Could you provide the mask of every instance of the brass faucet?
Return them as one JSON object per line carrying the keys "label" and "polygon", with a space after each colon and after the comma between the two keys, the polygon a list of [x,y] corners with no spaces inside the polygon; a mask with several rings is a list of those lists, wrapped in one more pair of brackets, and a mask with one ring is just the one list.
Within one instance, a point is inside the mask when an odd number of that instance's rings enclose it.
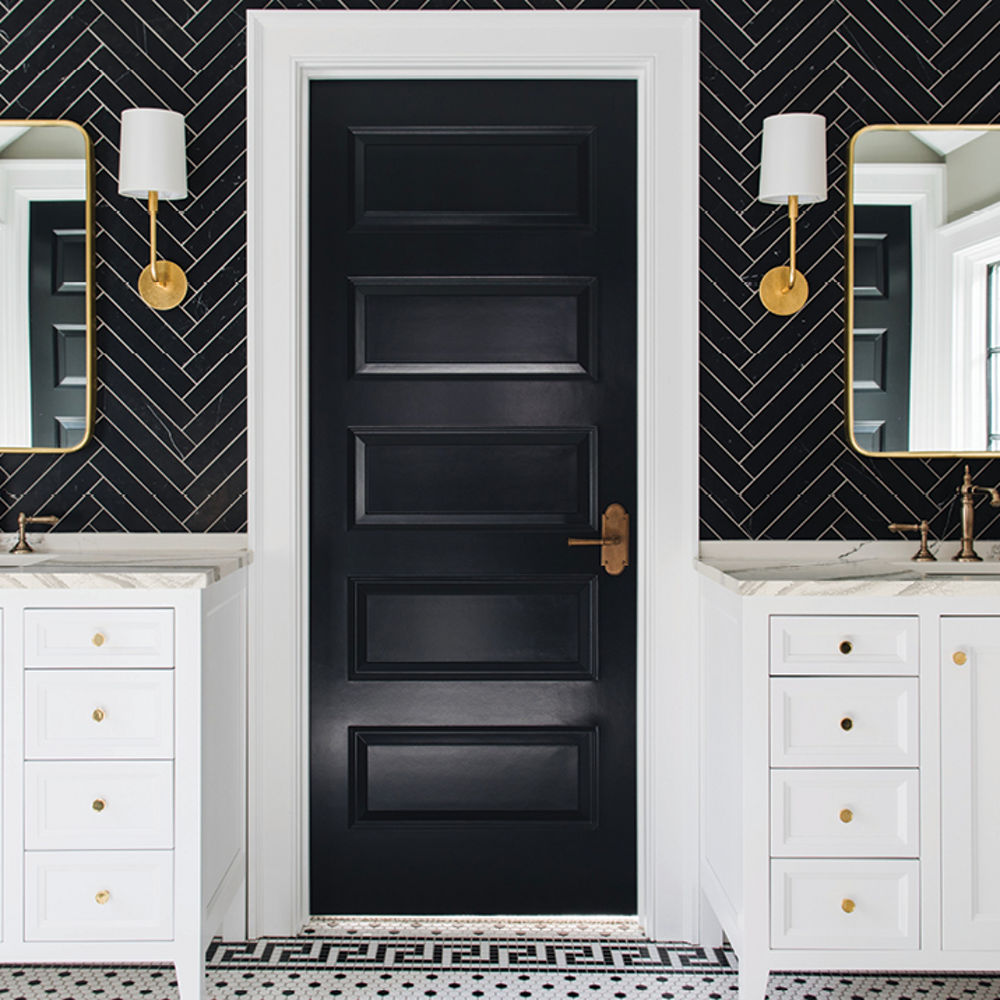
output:
{"label": "brass faucet", "polygon": [[957,491],[961,497],[962,509],[961,517],[962,531],[961,550],[953,557],[953,561],[966,562],[978,562],[983,560],[976,553],[973,547],[974,535],[974,514],[975,492],[988,493],[990,497],[990,507],[1000,507],[1000,493],[996,487],[984,487],[973,484],[969,466],[966,464],[962,484]]}
{"label": "brass faucet", "polygon": [[929,523],[926,519],[914,524],[892,523],[888,525],[888,530],[899,533],[901,537],[905,531],[920,531],[920,547],[917,553],[911,557],[911,561],[926,562],[936,561],[935,557],[930,551],[928,545]]}
{"label": "brass faucet", "polygon": [[57,523],[59,518],[55,516],[28,516],[21,511],[18,515],[18,539],[16,543],[9,551],[14,554],[27,554],[34,551],[27,541],[25,532],[27,524],[48,524],[53,525]]}

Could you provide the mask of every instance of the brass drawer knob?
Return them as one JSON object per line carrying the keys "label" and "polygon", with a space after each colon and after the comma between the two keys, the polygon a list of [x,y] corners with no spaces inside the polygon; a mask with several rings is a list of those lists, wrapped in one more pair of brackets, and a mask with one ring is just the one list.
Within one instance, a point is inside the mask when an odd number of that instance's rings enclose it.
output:
{"label": "brass drawer knob", "polygon": [[843,717],[840,722],[840,726],[843,731],[850,731],[853,727],[853,720],[849,717]]}
{"label": "brass drawer knob", "polygon": [[839,650],[842,654],[847,655],[851,653],[853,649],[853,644],[848,640],[844,640],[839,643]]}
{"label": "brass drawer knob", "polygon": [[92,638],[92,644],[96,647],[101,647],[105,642],[105,636],[99,632],[94,634]]}
{"label": "brass drawer knob", "polygon": [[839,818],[841,822],[846,824],[852,822],[853,818],[853,813],[851,809],[846,808],[841,810],[839,814]]}
{"label": "brass drawer knob", "polygon": [[105,809],[107,805],[106,800],[99,798],[93,801],[92,805],[92,809],[96,812],[100,813]]}
{"label": "brass drawer knob", "polygon": [[952,654],[953,662],[957,665],[962,666],[967,663],[967,654],[963,651],[959,650]]}
{"label": "brass drawer knob", "polygon": [[99,890],[95,896],[95,901],[100,905],[104,905],[108,903],[111,897],[109,890]]}
{"label": "brass drawer knob", "polygon": [[842,910],[846,913],[852,913],[855,909],[855,903],[851,898],[846,898],[842,900],[841,906]]}
{"label": "brass drawer knob", "polygon": [[105,719],[106,715],[105,711],[101,708],[96,708],[92,713],[92,718],[96,723],[100,723]]}

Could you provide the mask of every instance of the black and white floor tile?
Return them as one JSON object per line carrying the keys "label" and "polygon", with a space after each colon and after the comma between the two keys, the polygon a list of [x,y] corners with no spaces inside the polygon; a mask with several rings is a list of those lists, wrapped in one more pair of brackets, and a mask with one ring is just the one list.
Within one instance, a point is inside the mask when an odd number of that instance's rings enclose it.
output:
{"label": "black and white floor tile", "polygon": [[[514,936],[491,929],[470,937],[442,936],[424,930],[362,935],[325,935],[313,929],[313,934],[252,942],[216,942],[209,951],[208,996],[213,1000],[319,1000],[339,997],[345,1000],[445,1000],[544,998],[550,1000],[737,1000],[738,979],[735,960],[728,950],[609,936],[586,938]],[[990,973],[956,976],[896,973],[879,975],[797,973],[772,975],[769,987],[770,1000],[1000,1000],[1000,975]],[[171,967],[0,967],[0,1000],[177,1000],[176,984]]]}

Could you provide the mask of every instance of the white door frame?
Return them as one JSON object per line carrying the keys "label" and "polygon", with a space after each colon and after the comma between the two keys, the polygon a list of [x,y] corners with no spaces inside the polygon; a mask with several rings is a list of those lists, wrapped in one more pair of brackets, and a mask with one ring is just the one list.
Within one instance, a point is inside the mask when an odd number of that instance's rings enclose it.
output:
{"label": "white door frame", "polygon": [[698,784],[697,601],[693,562],[697,554],[697,396],[698,14],[686,11],[568,12],[282,12],[248,12],[248,227],[249,542],[254,554],[250,585],[249,686],[249,929],[252,936],[296,933],[308,915],[308,778],[307,231],[307,82],[317,78],[623,78],[636,80],[638,104],[638,386],[638,483],[634,569],[637,574],[638,910],[648,932],[659,939],[693,939],[698,935]]}

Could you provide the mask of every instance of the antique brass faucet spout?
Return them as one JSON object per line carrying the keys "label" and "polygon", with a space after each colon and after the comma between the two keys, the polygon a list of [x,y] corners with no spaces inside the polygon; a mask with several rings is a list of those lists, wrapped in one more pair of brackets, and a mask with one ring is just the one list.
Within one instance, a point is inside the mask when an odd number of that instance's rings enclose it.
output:
{"label": "antique brass faucet spout", "polygon": [[976,493],[988,493],[990,497],[990,505],[994,507],[1000,507],[1000,491],[995,487],[984,487],[974,484],[971,477],[970,468],[966,464],[962,484],[957,491],[961,497],[962,508],[961,517],[962,531],[961,550],[953,557],[953,561],[966,562],[978,562],[983,560],[976,553],[974,549],[974,506]]}

